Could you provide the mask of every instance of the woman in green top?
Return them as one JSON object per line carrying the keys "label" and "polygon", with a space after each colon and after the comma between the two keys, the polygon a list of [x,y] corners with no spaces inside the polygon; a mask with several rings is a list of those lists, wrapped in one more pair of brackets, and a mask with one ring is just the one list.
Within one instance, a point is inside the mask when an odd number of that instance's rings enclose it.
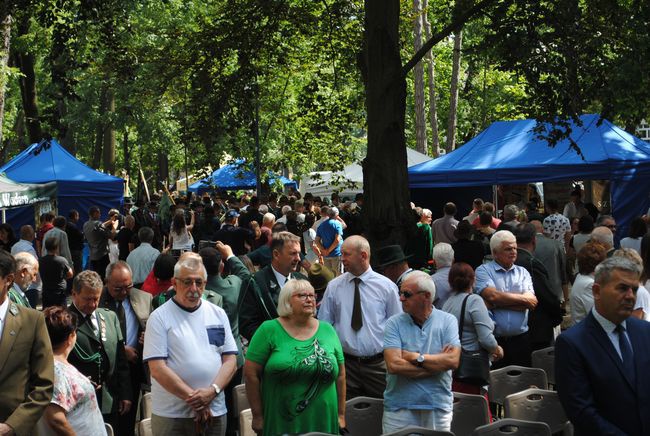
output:
{"label": "woman in green top", "polygon": [[252,428],[256,433],[270,436],[316,432],[339,434],[339,428],[345,428],[345,372],[342,348],[336,332],[331,325],[314,318],[316,303],[314,289],[307,280],[289,280],[281,290],[278,300],[278,310],[279,318],[264,322],[255,333],[248,348],[244,370],[246,389],[253,416]]}

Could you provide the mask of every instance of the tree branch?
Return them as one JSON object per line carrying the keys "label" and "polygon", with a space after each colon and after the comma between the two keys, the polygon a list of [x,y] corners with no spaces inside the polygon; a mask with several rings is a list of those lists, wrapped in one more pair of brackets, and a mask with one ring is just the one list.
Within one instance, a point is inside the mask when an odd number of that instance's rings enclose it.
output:
{"label": "tree branch", "polygon": [[411,58],[402,68],[401,73],[403,79],[410,71],[425,55],[429,51],[439,42],[454,32],[460,29],[475,15],[481,12],[489,6],[497,2],[499,0],[480,0],[472,7],[452,20],[452,22],[440,31],[433,35]]}

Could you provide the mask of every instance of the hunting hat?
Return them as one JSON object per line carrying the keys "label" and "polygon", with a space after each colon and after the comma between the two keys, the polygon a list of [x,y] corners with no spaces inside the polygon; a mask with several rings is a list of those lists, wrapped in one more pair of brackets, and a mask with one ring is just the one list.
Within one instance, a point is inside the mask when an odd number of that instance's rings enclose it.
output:
{"label": "hunting hat", "polygon": [[308,277],[309,281],[316,291],[324,291],[327,285],[330,281],[335,278],[334,274],[328,267],[314,262],[308,272]]}
{"label": "hunting hat", "polygon": [[376,268],[380,269],[393,264],[404,261],[413,256],[411,255],[406,256],[402,250],[401,246],[397,245],[389,245],[379,249],[375,254],[378,260],[378,263]]}

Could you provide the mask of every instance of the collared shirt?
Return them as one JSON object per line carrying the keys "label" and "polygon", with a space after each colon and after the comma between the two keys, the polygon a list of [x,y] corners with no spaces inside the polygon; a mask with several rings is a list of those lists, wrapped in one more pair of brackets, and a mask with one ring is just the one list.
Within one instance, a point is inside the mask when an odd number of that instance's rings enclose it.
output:
{"label": "collared shirt", "polygon": [[432,228],[433,238],[435,243],[445,242],[450,244],[454,243],[458,239],[454,236],[454,232],[457,228],[458,222],[452,215],[446,215],[443,217],[435,220],[432,224]]}
{"label": "collared shirt", "polygon": [[448,266],[439,268],[431,277],[435,285],[436,292],[434,304],[436,308],[441,309],[449,297],[451,289],[448,278],[451,267]]}
{"label": "collared shirt", "polygon": [[363,321],[363,327],[357,331],[352,329],[351,322],[354,298],[354,280],[355,276],[347,272],[329,282],[318,315],[319,319],[332,324],[340,338],[344,352],[351,355],[365,357],[375,355],[383,351],[383,341],[384,329],[386,322],[391,316],[403,312],[399,299],[397,286],[389,279],[369,268],[359,276],[361,280],[359,287]]}
{"label": "collared shirt", "polygon": [[144,283],[148,275],[151,271],[156,260],[160,254],[160,252],[149,244],[143,242],[128,255],[126,261],[132,269],[132,279],[134,284]]}
{"label": "collared shirt", "polygon": [[565,233],[571,231],[571,225],[568,219],[564,216],[558,213],[555,213],[548,216],[544,219],[543,225],[544,233],[552,239],[564,242]]}
{"label": "collared shirt", "polygon": [[138,333],[139,325],[138,320],[128,298],[125,298],[122,303],[124,310],[126,322],[126,340],[125,345],[127,345],[135,348],[138,344]]}
{"label": "collared shirt", "polygon": [[7,316],[8,309],[10,304],[10,301],[7,294],[4,302],[0,305],[0,340],[1,340],[4,327]]}
{"label": "collared shirt", "polygon": [[[603,329],[616,351],[620,358],[622,359],[622,356],[619,343],[619,338],[618,334],[615,330],[617,325],[613,323],[599,314],[597,310],[593,306],[592,313],[597,321]],[[624,320],[621,324],[625,330],[625,335],[631,349],[631,343],[627,334],[626,321]]]}
{"label": "collared shirt", "polygon": [[33,243],[26,240],[21,239],[11,247],[11,254],[15,256],[18,253],[22,252],[26,252],[32,254],[34,258],[38,259]]}
{"label": "collared shirt", "polygon": [[[527,293],[534,293],[531,276],[525,268],[515,265],[506,270],[494,260],[478,267],[476,271],[476,280],[474,292],[480,295],[486,287],[490,287],[494,288],[499,292],[504,292],[520,294]],[[528,331],[528,310],[522,311],[518,311],[498,308],[491,310],[491,315],[495,322],[495,336],[499,337],[501,336],[506,337],[519,335]]]}
{"label": "collared shirt", "polygon": [[271,270],[272,270],[280,288],[284,287],[285,283],[289,280],[289,278],[280,273],[271,266]]}
{"label": "collared shirt", "polygon": [[[90,314],[86,314],[76,306],[73,301],[73,304],[79,313],[85,318],[88,316],[90,316],[91,325],[93,330],[96,336],[99,332],[99,326],[97,318],[96,311],[94,311]],[[80,319],[78,322],[80,323]]]}

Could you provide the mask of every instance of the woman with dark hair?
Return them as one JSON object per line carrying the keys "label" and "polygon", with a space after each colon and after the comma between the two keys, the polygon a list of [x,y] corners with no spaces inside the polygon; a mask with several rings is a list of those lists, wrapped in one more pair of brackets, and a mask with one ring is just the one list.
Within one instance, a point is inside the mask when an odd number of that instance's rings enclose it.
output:
{"label": "woman with dark hair", "polygon": [[46,325],[52,346],[54,358],[54,387],[52,399],[38,423],[38,434],[43,435],[77,434],[82,435],[107,435],[101,412],[98,405],[95,389],[90,380],[81,373],[71,364],[67,360],[69,354],[75,346],[76,340],[77,318],[74,313],[61,306],[53,306],[45,309],[44,313]]}
{"label": "woman with dark hair", "polygon": [[11,248],[17,241],[13,227],[9,223],[0,224],[0,249],[3,249],[8,252],[11,252]]}
{"label": "woman with dark hair", "polygon": [[629,248],[634,249],[637,253],[641,254],[641,241],[648,231],[647,225],[644,219],[640,217],[636,217],[638,218],[633,219],[630,226],[628,237],[624,238],[620,241],[620,248]]}
{"label": "woman with dark hair", "polygon": [[[475,279],[475,273],[471,266],[463,262],[457,262],[452,265],[449,274],[449,283],[451,287],[450,295],[444,305],[442,310],[454,315],[460,323],[463,306],[465,306],[462,328],[461,346],[463,350],[470,351],[484,350],[492,356],[493,360],[503,359],[503,349],[498,344],[494,334],[494,323],[490,317],[482,297],[472,293]],[[482,386],[467,383],[454,380],[452,384],[453,391],[471,394],[481,394]]]}
{"label": "woman with dark hair", "polygon": [[190,224],[186,224],[184,212],[182,210],[175,213],[169,233],[169,244],[172,250],[176,250],[191,251],[194,244],[194,240],[191,233],[195,222],[194,211],[190,210]]}
{"label": "woman with dark hair", "polygon": [[173,286],[173,281],[174,267],[176,263],[176,258],[169,254],[161,254],[155,260],[152,271],[149,273],[142,286],[142,290],[155,296],[168,290]]}
{"label": "woman with dark hair", "polygon": [[573,236],[570,242],[570,246],[573,247],[576,253],[589,241],[592,232],[594,228],[594,220],[588,215],[586,215],[580,218],[579,217],[577,232]]}

